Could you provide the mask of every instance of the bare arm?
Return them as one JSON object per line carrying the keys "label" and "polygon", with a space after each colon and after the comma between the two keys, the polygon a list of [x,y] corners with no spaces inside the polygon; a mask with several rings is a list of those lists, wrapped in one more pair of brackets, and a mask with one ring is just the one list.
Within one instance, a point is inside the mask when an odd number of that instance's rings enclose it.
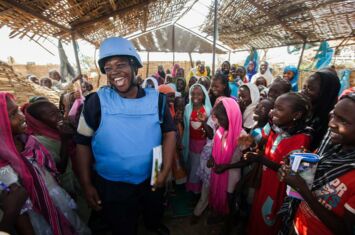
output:
{"label": "bare arm", "polygon": [[89,146],[78,144],[76,149],[77,153],[77,154],[74,160],[73,158],[74,164],[73,163],[75,173],[78,177],[81,185],[85,192],[86,198],[89,204],[92,208],[96,210],[100,210],[101,208],[101,201],[97,192],[91,181],[92,177],[91,172],[91,168],[93,161],[93,154],[90,146]]}

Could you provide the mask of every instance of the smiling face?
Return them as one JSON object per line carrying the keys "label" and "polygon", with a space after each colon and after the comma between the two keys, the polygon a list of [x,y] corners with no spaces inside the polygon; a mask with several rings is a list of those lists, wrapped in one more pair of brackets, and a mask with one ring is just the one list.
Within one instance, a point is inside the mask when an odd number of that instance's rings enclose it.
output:
{"label": "smiling face", "polygon": [[223,67],[221,69],[224,74],[228,74],[230,71],[230,64],[226,62],[224,62],[221,67]]}
{"label": "smiling face", "polygon": [[268,66],[267,62],[262,62],[260,65],[260,70],[261,74],[264,74],[266,71],[268,67]]}
{"label": "smiling face", "polygon": [[269,117],[269,113],[273,106],[273,102],[271,100],[265,99],[259,102],[255,108],[253,116],[254,121],[262,123],[267,122],[267,121]]}
{"label": "smiling face", "polygon": [[240,106],[241,110],[246,110],[244,109],[252,103],[250,92],[247,86],[241,86],[238,93],[238,103]]}
{"label": "smiling face", "polygon": [[318,74],[313,74],[305,83],[301,92],[306,95],[310,99],[312,104],[316,104],[320,96],[321,92],[320,87],[321,87],[320,78]]}
{"label": "smiling face", "polygon": [[176,83],[176,88],[178,92],[180,92],[184,91],[186,87],[186,83],[181,79],[178,79]]}
{"label": "smiling face", "polygon": [[289,71],[283,73],[283,78],[290,81],[292,80],[294,76],[294,72],[293,72],[289,70]]}
{"label": "smiling face", "polygon": [[25,117],[21,111],[20,112],[19,108],[13,100],[9,98],[7,98],[7,106],[8,116],[10,120],[10,122],[12,133],[13,135],[17,135],[25,133],[27,127],[25,119]]}
{"label": "smiling face", "polygon": [[348,98],[344,98],[337,103],[334,108],[333,112],[331,113],[331,117],[329,122],[329,126],[331,133],[331,139],[334,144],[340,144],[344,147],[355,147],[355,112],[349,112],[349,110],[355,110],[355,101],[351,100]]}
{"label": "smiling face", "polygon": [[248,69],[247,67],[248,71],[250,71],[250,72],[254,70],[255,66],[254,62],[252,61],[250,61],[248,65]]}
{"label": "smiling face", "polygon": [[246,73],[245,69],[244,68],[244,67],[239,66],[236,71],[236,76],[239,76],[241,79],[245,77]]}
{"label": "smiling face", "polygon": [[279,127],[283,127],[287,128],[292,126],[294,125],[294,121],[299,119],[302,115],[303,114],[299,112],[295,112],[293,109],[293,104],[292,100],[287,97],[287,94],[285,94],[276,99],[275,104],[273,109],[271,110],[270,115],[274,124]]}
{"label": "smiling face", "polygon": [[104,69],[108,79],[109,83],[116,88],[118,92],[124,94],[129,92],[133,86],[133,79],[134,75],[129,62],[128,58],[120,57],[112,57],[105,62]]}
{"label": "smiling face", "polygon": [[199,85],[196,85],[192,90],[191,94],[191,98],[193,106],[195,107],[199,107],[203,105],[205,97],[202,89]]}
{"label": "smiling face", "polygon": [[212,81],[211,88],[213,95],[217,97],[225,95],[224,94],[224,90],[226,89],[226,85],[224,85],[221,80],[221,79],[213,79]]}

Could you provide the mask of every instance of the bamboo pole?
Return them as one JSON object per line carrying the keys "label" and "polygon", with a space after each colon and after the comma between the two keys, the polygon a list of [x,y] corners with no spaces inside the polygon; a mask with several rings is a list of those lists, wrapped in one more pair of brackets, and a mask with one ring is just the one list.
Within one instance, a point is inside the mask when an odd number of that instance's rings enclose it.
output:
{"label": "bamboo pole", "polygon": [[146,79],[149,75],[149,61],[150,63],[149,58],[149,50],[147,53],[147,62],[146,75]]}
{"label": "bamboo pole", "polygon": [[304,51],[306,44],[307,43],[303,43],[303,44],[300,57],[298,62],[297,69],[298,71],[300,69],[300,65],[301,65],[304,52]]}
{"label": "bamboo pole", "polygon": [[72,42],[74,50],[75,57],[76,61],[77,69],[77,75],[80,75],[81,73],[81,68],[78,54],[77,45],[76,43],[75,36],[74,34],[70,35],[72,36]]}
{"label": "bamboo pole", "polygon": [[212,67],[212,74],[214,77],[215,71],[215,66],[216,48],[217,32],[217,7],[218,3],[217,0],[215,0],[214,3],[214,24],[213,41],[213,50]]}

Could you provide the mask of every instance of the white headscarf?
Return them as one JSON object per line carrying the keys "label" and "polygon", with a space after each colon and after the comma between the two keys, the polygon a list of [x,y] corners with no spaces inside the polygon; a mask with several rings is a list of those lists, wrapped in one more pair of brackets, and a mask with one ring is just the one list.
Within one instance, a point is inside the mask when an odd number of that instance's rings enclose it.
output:
{"label": "white headscarf", "polygon": [[269,65],[268,66],[264,74],[261,74],[260,69],[261,66],[259,66],[259,68],[258,73],[253,76],[251,80],[251,83],[255,83],[257,79],[257,78],[262,77],[264,77],[265,78],[267,82],[267,86],[269,86],[272,82],[274,79],[274,78],[270,70],[269,63],[265,62]]}
{"label": "white headscarf", "polygon": [[258,87],[253,83],[245,83],[247,84],[242,84],[249,88],[251,100],[252,101],[250,105],[246,107],[246,108],[243,114],[243,127],[249,129],[253,128],[255,126],[255,122],[253,118],[253,115],[255,108],[259,102],[260,100],[260,95]]}
{"label": "white headscarf", "polygon": [[147,88],[147,81],[150,80],[152,81],[154,85],[154,89],[158,91],[158,84],[157,80],[153,77],[149,77],[147,78],[143,81],[142,88]]}

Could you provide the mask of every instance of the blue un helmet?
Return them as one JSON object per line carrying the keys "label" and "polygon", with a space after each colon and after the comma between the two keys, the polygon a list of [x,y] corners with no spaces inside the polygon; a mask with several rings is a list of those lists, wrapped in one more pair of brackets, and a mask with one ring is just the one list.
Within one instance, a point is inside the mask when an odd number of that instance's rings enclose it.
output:
{"label": "blue un helmet", "polygon": [[134,47],[130,41],[124,38],[120,37],[112,37],[105,39],[101,44],[99,50],[99,58],[98,62],[100,69],[100,71],[104,74],[105,74],[104,67],[105,59],[114,56],[125,56],[129,57],[134,60],[135,64],[139,68],[143,67],[143,64],[139,55]]}

